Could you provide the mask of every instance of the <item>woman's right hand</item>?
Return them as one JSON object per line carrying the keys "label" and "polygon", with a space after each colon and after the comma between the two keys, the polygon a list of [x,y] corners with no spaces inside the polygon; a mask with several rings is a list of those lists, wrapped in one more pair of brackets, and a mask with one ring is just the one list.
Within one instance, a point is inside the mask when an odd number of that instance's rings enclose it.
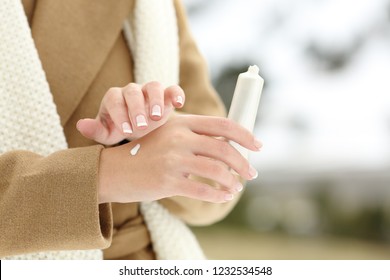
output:
{"label": "woman's right hand", "polygon": [[[151,201],[173,196],[183,196],[200,200],[217,203],[225,202],[233,199],[234,194],[242,190],[242,186],[237,177],[231,173],[230,168],[246,180],[257,178],[257,172],[240,153],[225,140],[232,140],[253,151],[259,151],[261,144],[249,131],[230,120],[225,118],[193,115],[179,115],[169,121],[162,126],[139,139],[127,144],[111,148],[103,149],[100,160],[99,179],[99,202],[132,202]],[[218,188],[191,179],[189,175],[194,175],[213,180],[219,184]],[[141,145],[136,155],[131,155],[130,152],[137,144]]]}
{"label": "woman's right hand", "polygon": [[108,90],[102,99],[99,111],[95,119],[85,118],[78,121],[76,126],[80,133],[85,137],[93,140],[104,145],[112,145],[120,142],[125,139],[132,140],[142,137],[165,123],[175,108],[180,108],[184,105],[185,97],[184,92],[180,86],[175,85],[165,88],[159,82],[153,81],[142,85],[131,83],[122,88],[114,87]]}

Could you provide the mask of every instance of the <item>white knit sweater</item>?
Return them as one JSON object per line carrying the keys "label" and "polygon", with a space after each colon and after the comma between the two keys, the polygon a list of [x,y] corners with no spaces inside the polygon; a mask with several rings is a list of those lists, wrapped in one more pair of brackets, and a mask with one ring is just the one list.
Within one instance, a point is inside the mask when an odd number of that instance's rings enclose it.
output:
{"label": "white knit sweater", "polygon": [[[0,7],[0,120],[0,154],[13,150],[24,149],[43,155],[48,155],[58,150],[67,149],[67,144],[46,78],[36,49],[32,38],[30,29],[20,0],[2,0]],[[134,56],[136,82],[141,84],[151,80],[157,80],[166,85],[178,83],[179,69],[179,56],[177,23],[173,4],[171,0],[142,0],[136,2],[134,15],[129,17],[131,22],[124,23],[124,30]],[[157,202],[141,203],[141,211],[151,235],[152,243],[158,259],[204,259],[203,253],[195,237],[186,225],[180,220],[171,214]],[[4,259],[102,259],[102,250],[80,250],[78,251],[65,251],[43,252],[25,255],[12,256]]]}

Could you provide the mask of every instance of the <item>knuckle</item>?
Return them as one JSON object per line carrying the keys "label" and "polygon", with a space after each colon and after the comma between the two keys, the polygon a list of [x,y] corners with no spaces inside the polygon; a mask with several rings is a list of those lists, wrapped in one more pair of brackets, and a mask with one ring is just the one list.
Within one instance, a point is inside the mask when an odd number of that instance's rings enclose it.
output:
{"label": "knuckle", "polygon": [[120,95],[120,89],[118,88],[110,88],[107,92],[105,98],[106,103],[108,108],[117,108],[118,106],[122,106],[122,99]]}
{"label": "knuckle", "polygon": [[171,147],[173,146],[177,146],[182,143],[185,143],[186,135],[184,131],[180,130],[175,130],[171,132],[171,137],[169,139],[169,143]]}
{"label": "knuckle", "polygon": [[155,102],[163,97],[163,93],[164,93],[162,84],[156,81],[153,81],[149,82],[142,88],[149,97],[151,99],[155,100]]}
{"label": "knuckle", "polygon": [[212,165],[208,168],[211,174],[212,174],[218,178],[224,178],[224,177],[226,174],[225,169],[220,165],[218,164],[214,164]]}
{"label": "knuckle", "polygon": [[198,184],[196,188],[194,189],[195,195],[196,197],[200,198],[204,198],[208,197],[210,187],[208,185],[204,184]]}
{"label": "knuckle", "polygon": [[218,124],[222,130],[227,131],[229,131],[234,128],[234,123],[230,120],[226,118],[218,118],[217,121],[218,119]]}
{"label": "knuckle", "polygon": [[123,90],[123,92],[124,96],[128,96],[127,97],[131,96],[138,95],[140,91],[139,86],[139,85],[135,83],[131,83],[127,85]]}
{"label": "knuckle", "polygon": [[219,145],[218,146],[218,151],[220,154],[225,156],[229,154],[231,150],[231,145],[228,143],[224,141],[220,141]]}
{"label": "knuckle", "polygon": [[158,89],[162,88],[162,84],[160,82],[156,81],[152,81],[148,82],[145,86],[148,90],[149,88],[153,89]]}
{"label": "knuckle", "polygon": [[119,92],[120,94],[120,89],[115,87],[111,87],[111,89],[110,87],[106,93],[105,97],[107,100],[108,101],[112,100],[117,98],[118,94]]}
{"label": "knuckle", "polygon": [[113,87],[109,88],[106,94],[108,96],[117,95],[118,93],[119,91],[120,93],[120,88],[116,87]]}
{"label": "knuckle", "polygon": [[173,125],[172,126],[177,128],[182,127],[180,128],[187,127],[188,125],[190,116],[187,116],[183,115],[185,116],[176,117],[169,120],[169,123]]}

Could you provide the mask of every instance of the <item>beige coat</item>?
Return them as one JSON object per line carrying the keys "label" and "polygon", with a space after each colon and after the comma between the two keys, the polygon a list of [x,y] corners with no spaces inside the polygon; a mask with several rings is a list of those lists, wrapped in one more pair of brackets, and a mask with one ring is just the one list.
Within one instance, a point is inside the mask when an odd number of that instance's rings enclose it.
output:
{"label": "beige coat", "polygon": [[[15,151],[0,155],[0,256],[50,250],[105,248],[103,256],[107,259],[150,259],[154,257],[148,233],[138,209],[138,203],[120,204],[113,203],[98,205],[97,200],[97,190],[99,157],[103,146],[81,136],[76,129],[76,122],[81,118],[96,116],[102,97],[109,88],[115,86],[123,86],[133,81],[132,68],[132,58],[125,41],[122,29],[123,20],[132,12],[133,0],[90,0],[55,1],[49,0],[24,0],[23,4],[31,26],[32,32],[64,129],[69,149],[57,152],[47,157],[24,151]],[[186,92],[186,104],[182,111],[195,114],[224,115],[225,110],[218,96],[211,86],[207,74],[206,65],[197,48],[189,31],[184,9],[180,1],[175,1],[179,27],[180,53],[180,85]],[[221,204],[213,204],[180,197],[175,197],[162,200],[163,205],[190,224],[195,225],[209,224],[220,220],[228,214],[237,201]]]}

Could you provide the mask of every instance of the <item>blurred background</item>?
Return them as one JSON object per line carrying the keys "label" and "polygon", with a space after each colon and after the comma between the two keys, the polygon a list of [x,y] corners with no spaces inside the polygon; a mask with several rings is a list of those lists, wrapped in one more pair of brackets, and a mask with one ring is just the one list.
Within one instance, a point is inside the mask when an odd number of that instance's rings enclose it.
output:
{"label": "blurred background", "polygon": [[261,98],[255,133],[264,143],[263,152],[251,155],[250,161],[259,170],[259,177],[248,184],[240,202],[232,213],[223,221],[210,227],[193,228],[210,259],[390,259],[390,0],[184,0],[194,36],[208,63],[213,83],[229,109],[238,74],[247,70],[249,65],[257,64],[266,83]]}

